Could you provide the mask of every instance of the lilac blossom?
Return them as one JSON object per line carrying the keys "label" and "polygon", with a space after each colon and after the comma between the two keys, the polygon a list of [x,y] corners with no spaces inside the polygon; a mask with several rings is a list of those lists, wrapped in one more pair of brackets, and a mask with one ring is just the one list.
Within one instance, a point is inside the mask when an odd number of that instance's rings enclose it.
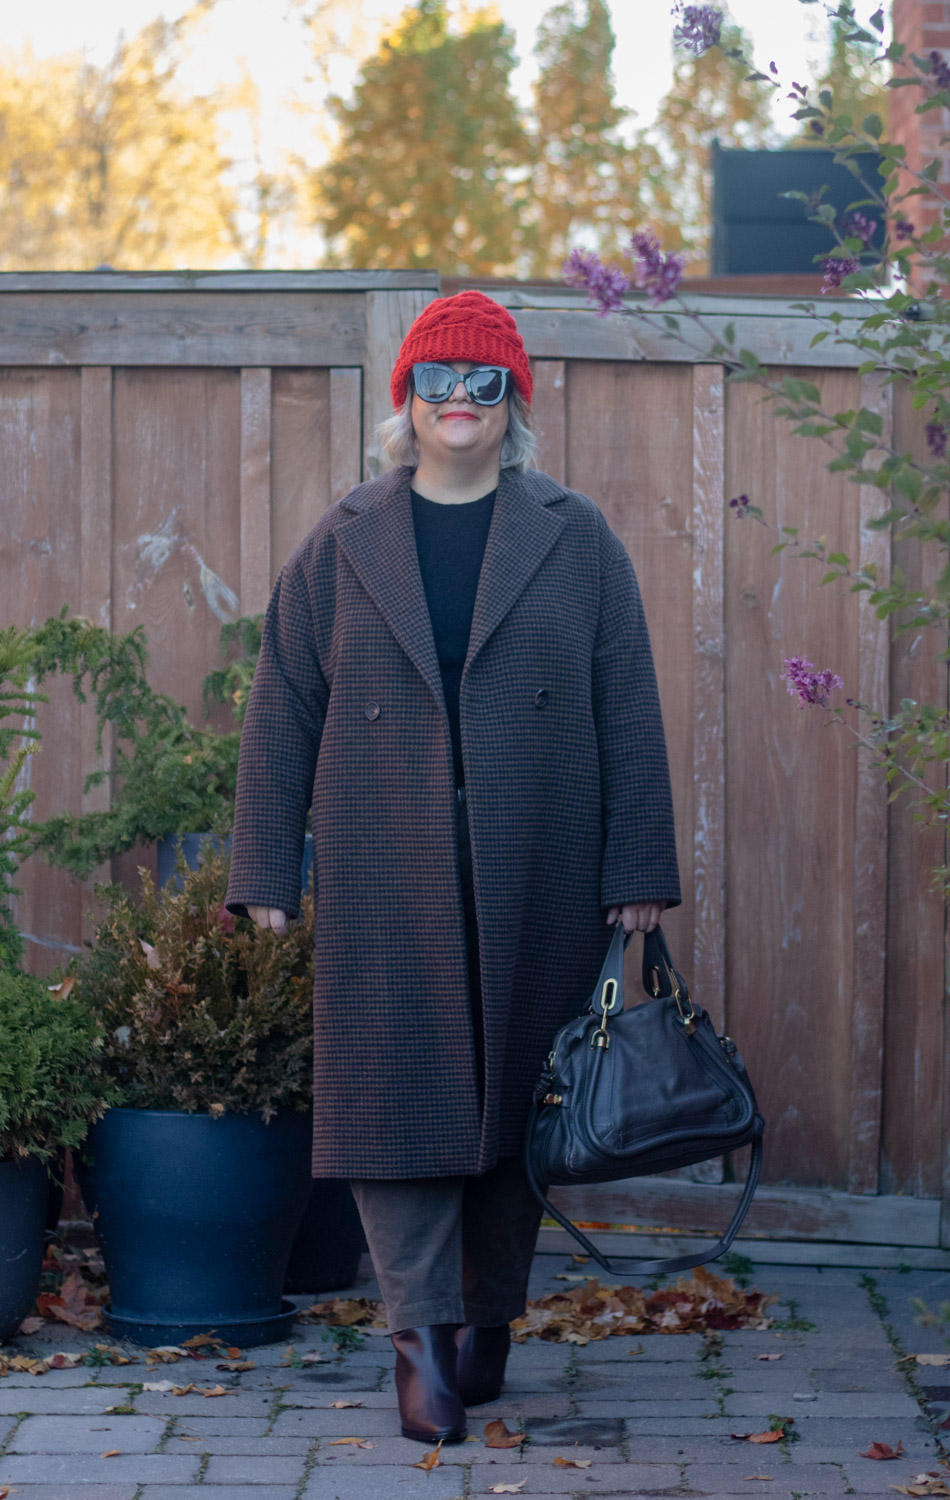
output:
{"label": "lilac blossom", "polygon": [[913,236],[915,227],[912,221],[901,219],[896,222],[894,227],[896,238],[900,240],[908,239]]}
{"label": "lilac blossom", "polygon": [[811,704],[824,707],[828,706],[828,693],[844,686],[842,678],[827,669],[818,672],[811,662],[801,656],[783,660],[783,664],[786,670],[780,674],[780,679],[788,679],[787,691],[790,695],[799,697],[799,708]]}
{"label": "lilac blossom", "polygon": [[947,449],[948,429],[941,421],[935,419],[926,424],[925,431],[926,442],[931,452],[936,459],[941,459],[945,457]]}
{"label": "lilac blossom", "polygon": [[950,68],[938,50],[932,50],[929,55],[929,59],[931,67],[931,76],[938,90],[950,90]]}
{"label": "lilac blossom", "polygon": [[841,284],[845,276],[855,273],[860,269],[860,263],[857,258],[851,256],[841,257],[828,256],[819,263],[824,279],[821,290],[823,294],[828,291],[837,289]]}
{"label": "lilac blossom", "polygon": [[864,215],[856,211],[846,217],[842,222],[841,229],[844,236],[859,239],[865,246],[869,243],[877,227],[877,221],[869,219]]}
{"label": "lilac blossom", "polygon": [[737,497],[730,499],[729,504],[730,507],[736,508],[737,516],[742,517],[749,514],[750,498],[747,494],[742,494]]}
{"label": "lilac blossom", "polygon": [[597,316],[603,316],[621,309],[623,296],[629,290],[630,280],[620,268],[604,266],[595,252],[574,248],[562,267],[568,285],[588,290],[588,300],[597,302]]}
{"label": "lilac blossom", "polygon": [[684,274],[685,256],[672,252],[664,253],[656,236],[649,230],[637,230],[631,238],[630,245],[635,267],[635,284],[638,288],[647,290],[651,305],[656,306],[668,300],[675,294]]}
{"label": "lilac blossom", "polygon": [[679,18],[673,32],[674,42],[699,56],[713,46],[719,45],[724,17],[721,8],[708,4],[684,4],[682,0],[677,0],[670,14]]}

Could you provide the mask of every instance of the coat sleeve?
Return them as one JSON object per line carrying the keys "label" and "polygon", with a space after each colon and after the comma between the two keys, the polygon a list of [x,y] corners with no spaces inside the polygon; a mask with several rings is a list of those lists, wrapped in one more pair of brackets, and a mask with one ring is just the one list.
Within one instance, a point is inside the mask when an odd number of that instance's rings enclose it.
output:
{"label": "coat sleeve", "polygon": [[256,666],[240,745],[229,883],[226,900],[228,909],[244,916],[249,904],[282,910],[292,917],[299,914],[301,886],[300,876],[307,812],[311,802],[315,767],[330,692],[318,660],[316,637],[308,593],[299,571],[288,565],[277,579],[265,616],[259,659]]}
{"label": "coat sleeve", "polygon": [[681,904],[671,789],[666,745],[651,645],[637,579],[632,564],[619,539],[613,537],[604,566],[598,627],[593,658],[592,694],[601,772],[603,835],[600,896],[602,907],[665,900],[670,908]]}

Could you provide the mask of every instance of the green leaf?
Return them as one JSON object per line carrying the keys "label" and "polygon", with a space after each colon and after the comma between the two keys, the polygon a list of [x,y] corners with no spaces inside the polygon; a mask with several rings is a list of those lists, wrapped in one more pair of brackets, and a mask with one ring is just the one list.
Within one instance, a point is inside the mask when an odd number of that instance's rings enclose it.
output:
{"label": "green leaf", "polygon": [[810,342],[809,348],[811,348],[822,342],[829,336],[830,330],[822,330],[814,335]]}
{"label": "green leaf", "polygon": [[850,559],[847,555],[841,552],[836,552],[828,555],[827,561],[832,564],[836,564],[845,567],[849,566]]}
{"label": "green leaf", "polygon": [[859,429],[880,436],[883,431],[883,423],[881,415],[876,411],[862,407],[857,415],[856,424]]}

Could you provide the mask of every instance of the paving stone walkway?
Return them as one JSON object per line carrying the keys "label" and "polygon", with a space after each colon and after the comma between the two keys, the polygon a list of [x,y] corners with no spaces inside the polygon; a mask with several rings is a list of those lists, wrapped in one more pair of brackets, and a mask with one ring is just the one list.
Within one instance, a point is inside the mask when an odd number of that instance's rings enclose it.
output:
{"label": "paving stone walkway", "polygon": [[[0,1380],[0,1488],[23,1500],[180,1500],[194,1492],[216,1500],[456,1500],[506,1493],[542,1497],[657,1496],[893,1496],[892,1487],[941,1466],[944,1451],[950,1458],[950,1430],[938,1430],[950,1407],[950,1371],[900,1359],[903,1354],[944,1351],[938,1334],[918,1328],[909,1301],[916,1294],[932,1305],[950,1296],[950,1278],[943,1273],[798,1268],[755,1266],[752,1285],[783,1300],[769,1311],[791,1327],[723,1334],[711,1340],[695,1335],[620,1336],[578,1347],[532,1340],[513,1349],[503,1399],[470,1414],[470,1441],[442,1449],[440,1465],[427,1473],[413,1467],[426,1449],[400,1436],[388,1337],[368,1334],[357,1348],[337,1354],[318,1326],[298,1324],[293,1334],[297,1365],[284,1365],[287,1343],[246,1351],[256,1368],[238,1374],[182,1363],[145,1370],[144,1351],[100,1331],[90,1335],[55,1326],[11,1341],[5,1352],[43,1355],[107,1340],[136,1358],[137,1364],[10,1375]],[[144,1391],[141,1382],[165,1378],[227,1387],[219,1398]],[[490,1449],[482,1441],[486,1422],[496,1417],[529,1436],[518,1451]],[[536,1297],[560,1286],[551,1277],[567,1268],[562,1256],[538,1254],[529,1295]],[[772,1416],[793,1418],[792,1438],[764,1446],[736,1440],[730,1434],[766,1431]],[[896,1462],[861,1458],[872,1442],[905,1450]],[[378,1295],[366,1256],[353,1295]],[[589,1467],[558,1466],[557,1457]]]}

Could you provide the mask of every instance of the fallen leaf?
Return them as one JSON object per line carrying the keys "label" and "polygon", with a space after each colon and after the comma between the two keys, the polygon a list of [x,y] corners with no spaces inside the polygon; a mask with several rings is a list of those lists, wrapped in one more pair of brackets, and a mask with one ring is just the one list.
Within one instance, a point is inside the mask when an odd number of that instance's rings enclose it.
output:
{"label": "fallen leaf", "polygon": [[211,1388],[202,1389],[198,1388],[200,1394],[205,1397],[217,1397],[235,1393],[219,1384]]}
{"label": "fallen leaf", "polygon": [[592,1460],[583,1460],[567,1459],[557,1456],[553,1461],[555,1466],[562,1468],[585,1469],[592,1466]]}
{"label": "fallen leaf", "polygon": [[57,1319],[83,1331],[89,1331],[102,1325],[101,1310],[92,1291],[78,1271],[73,1271],[64,1280],[58,1293],[41,1293],[36,1296],[36,1305],[40,1313],[47,1317]]}
{"label": "fallen leaf", "polygon": [[731,1433],[730,1437],[734,1439],[760,1444],[780,1441],[784,1435],[783,1430],[779,1429],[756,1434],[744,1433]]}
{"label": "fallen leaf", "polygon": [[484,1431],[484,1445],[491,1448],[512,1448],[521,1445],[525,1440],[525,1433],[513,1433],[508,1430],[505,1423],[502,1419],[494,1419],[486,1424]]}
{"label": "fallen leaf", "polygon": [[527,1480],[525,1479],[517,1483],[501,1483],[489,1486],[490,1493],[498,1494],[515,1494],[520,1492]]}
{"label": "fallen leaf", "polygon": [[330,1409],[338,1409],[357,1408],[362,1407],[363,1403],[344,1400],[338,1400],[330,1403]]}
{"label": "fallen leaf", "polygon": [[783,1357],[781,1352],[777,1352],[775,1353],[766,1353],[757,1355],[756,1358],[761,1361],[772,1361],[781,1359]]}
{"label": "fallen leaf", "polygon": [[344,1445],[356,1446],[361,1448],[370,1449],[374,1447],[374,1444],[361,1437],[343,1437],[343,1438],[331,1441],[329,1446]]}
{"label": "fallen leaf", "polygon": [[43,1318],[36,1316],[30,1316],[23,1319],[18,1330],[21,1334],[28,1335],[37,1332],[44,1326],[44,1322]]}
{"label": "fallen leaf", "polygon": [[863,1452],[858,1455],[875,1460],[885,1460],[896,1459],[903,1454],[902,1440],[898,1440],[897,1448],[893,1448],[886,1443],[873,1442],[867,1452]]}
{"label": "fallen leaf", "polygon": [[116,1449],[106,1451],[100,1454],[100,1458],[104,1458],[114,1456],[120,1456],[122,1450]]}
{"label": "fallen leaf", "polygon": [[76,983],[76,976],[68,976],[58,984],[47,986],[49,992],[58,999],[64,999],[69,996]]}
{"label": "fallen leaf", "polygon": [[950,1354],[942,1353],[925,1353],[916,1355],[911,1357],[915,1358],[918,1364],[926,1366],[943,1366],[950,1365]]}
{"label": "fallen leaf", "polygon": [[413,1464],[413,1467],[417,1467],[427,1472],[441,1465],[438,1456],[442,1446],[441,1438],[435,1449],[425,1454],[421,1460]]}
{"label": "fallen leaf", "polygon": [[577,1264],[585,1264],[589,1262],[590,1257],[585,1255],[574,1253],[572,1256],[572,1261]]}
{"label": "fallen leaf", "polygon": [[774,1478],[774,1475],[753,1474],[748,1476],[744,1476],[745,1480],[770,1480]]}
{"label": "fallen leaf", "polygon": [[584,1282],[588,1279],[585,1273],[576,1274],[568,1273],[559,1273],[554,1275],[551,1279],[569,1282]]}
{"label": "fallen leaf", "polygon": [[219,1363],[214,1367],[219,1370],[236,1371],[244,1371],[253,1369],[257,1366],[255,1361],[236,1359],[229,1359]]}
{"label": "fallen leaf", "polygon": [[530,1337],[578,1345],[612,1336],[651,1332],[678,1333],[770,1327],[773,1320],[763,1317],[764,1311],[778,1296],[737,1288],[734,1282],[699,1267],[690,1277],[680,1277],[674,1286],[665,1286],[651,1292],[633,1286],[601,1284],[596,1277],[573,1281],[568,1271],[557,1276],[570,1284],[528,1303],[525,1313],[512,1323],[512,1339],[519,1344]]}
{"label": "fallen leaf", "polygon": [[153,945],[149,944],[145,939],[139,939],[141,949],[146,959],[147,967],[152,970],[158,970],[161,966],[161,959]]}
{"label": "fallen leaf", "polygon": [[238,1347],[230,1346],[225,1351],[228,1358],[235,1359],[239,1358],[243,1351]]}

